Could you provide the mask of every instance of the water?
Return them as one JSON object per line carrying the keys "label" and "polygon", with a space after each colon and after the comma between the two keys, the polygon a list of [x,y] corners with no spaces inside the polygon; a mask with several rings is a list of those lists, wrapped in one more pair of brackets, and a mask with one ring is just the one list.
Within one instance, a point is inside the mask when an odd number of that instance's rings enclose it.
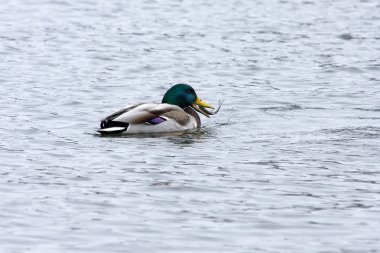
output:
{"label": "water", "polygon": [[[293,1],[281,0],[259,1],[120,1],[39,1],[13,0],[0,5],[0,119],[0,252],[290,252],[380,252],[380,113],[380,3],[374,0],[358,1]],[[204,127],[195,132],[181,135],[100,137],[96,132],[100,119],[127,104],[160,101],[167,88],[178,82],[191,83],[201,98],[215,104],[221,99],[226,100],[219,114],[209,119],[202,118]]]}

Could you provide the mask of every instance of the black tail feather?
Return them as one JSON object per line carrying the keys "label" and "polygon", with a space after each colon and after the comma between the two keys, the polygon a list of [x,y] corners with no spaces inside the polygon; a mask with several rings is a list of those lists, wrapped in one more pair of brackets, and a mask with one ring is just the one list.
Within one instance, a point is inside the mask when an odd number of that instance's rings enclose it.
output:
{"label": "black tail feather", "polygon": [[127,128],[129,125],[129,123],[122,122],[118,121],[106,120],[102,120],[100,124],[100,128],[102,129],[114,127],[123,127]]}

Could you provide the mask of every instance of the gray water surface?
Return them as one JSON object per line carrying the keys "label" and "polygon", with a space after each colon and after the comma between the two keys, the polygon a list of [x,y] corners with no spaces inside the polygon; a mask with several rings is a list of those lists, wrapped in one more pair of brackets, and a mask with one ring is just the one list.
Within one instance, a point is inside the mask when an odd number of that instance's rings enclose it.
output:
{"label": "gray water surface", "polygon": [[[282,0],[240,1],[137,1],[108,0],[52,1],[13,0],[2,2],[0,9],[0,252],[12,253],[29,252],[254,252],[380,252],[380,4],[377,0],[356,1],[331,0],[311,1]],[[100,137],[95,131],[101,118],[126,105],[141,102],[159,102],[167,89],[178,82],[190,83],[201,98],[214,104],[224,98],[225,103],[218,115],[210,119],[202,118],[204,127],[194,132],[177,135]]]}

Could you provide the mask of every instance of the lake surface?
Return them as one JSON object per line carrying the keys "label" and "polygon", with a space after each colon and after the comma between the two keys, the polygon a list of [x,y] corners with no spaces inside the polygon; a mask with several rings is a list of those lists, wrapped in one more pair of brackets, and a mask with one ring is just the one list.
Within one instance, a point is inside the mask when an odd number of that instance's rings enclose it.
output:
{"label": "lake surface", "polygon": [[[247,252],[345,252],[349,253],[380,252],[380,2],[375,0],[359,1],[328,0],[314,1],[263,0],[259,1],[137,1],[108,0],[98,1],[43,1],[15,0],[3,2],[0,7],[0,174],[0,252],[10,253],[33,252]],[[102,137],[95,132],[102,118],[128,104],[159,101],[170,86],[180,82],[191,84],[202,99],[216,105],[221,98],[225,101],[219,114],[209,119],[202,117],[203,125],[200,130],[179,135]]]}

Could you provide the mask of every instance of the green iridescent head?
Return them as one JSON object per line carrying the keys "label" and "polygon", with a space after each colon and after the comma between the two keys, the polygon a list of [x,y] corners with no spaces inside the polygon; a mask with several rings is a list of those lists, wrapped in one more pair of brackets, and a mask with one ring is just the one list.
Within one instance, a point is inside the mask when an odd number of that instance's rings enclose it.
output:
{"label": "green iridescent head", "polygon": [[167,91],[162,100],[162,103],[165,103],[180,106],[178,107],[184,108],[190,106],[196,102],[197,96],[196,92],[195,91],[190,85],[184,84],[176,84]]}
{"label": "green iridescent head", "polygon": [[185,108],[190,106],[197,111],[208,117],[214,113],[206,110],[205,108],[213,108],[213,107],[200,99],[194,89],[188,84],[181,83],[173,86],[167,91],[162,99],[162,103],[176,105],[182,108]]}
{"label": "green iridescent head", "polygon": [[190,85],[184,84],[176,84],[167,91],[164,96],[161,103],[165,103],[180,106],[178,107],[185,108],[191,106],[192,108],[208,117],[211,113],[203,108],[213,108],[213,107],[200,99],[197,95],[195,91]]}

